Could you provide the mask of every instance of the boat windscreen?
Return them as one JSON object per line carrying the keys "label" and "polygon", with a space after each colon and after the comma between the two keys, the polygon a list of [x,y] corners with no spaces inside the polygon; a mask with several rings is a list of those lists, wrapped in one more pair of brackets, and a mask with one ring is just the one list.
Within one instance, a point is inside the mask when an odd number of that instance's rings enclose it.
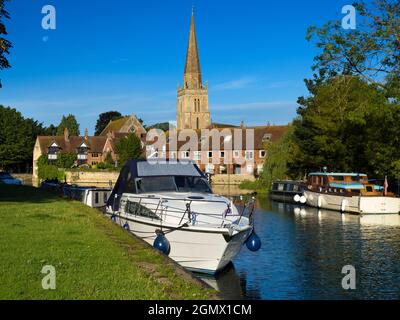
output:
{"label": "boat windscreen", "polygon": [[189,192],[212,193],[211,189],[208,184],[204,179],[200,177],[184,176],[161,176],[159,177],[145,177],[137,179],[137,192],[140,193],[165,192]]}

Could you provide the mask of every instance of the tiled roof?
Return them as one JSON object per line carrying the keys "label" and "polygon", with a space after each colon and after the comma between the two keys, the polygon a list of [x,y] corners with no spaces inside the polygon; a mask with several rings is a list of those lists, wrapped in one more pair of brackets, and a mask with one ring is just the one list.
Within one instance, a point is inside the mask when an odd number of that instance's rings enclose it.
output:
{"label": "tiled roof", "polygon": [[105,136],[107,133],[112,131],[117,132],[122,128],[129,119],[131,117],[127,116],[113,121],[110,121],[108,125],[106,127],[100,134],[100,136]]}
{"label": "tiled roof", "polygon": [[[108,136],[89,136],[86,138],[82,136],[70,136],[67,142],[63,136],[39,136],[37,137],[39,144],[42,153],[47,153],[49,147],[54,143],[58,145],[63,153],[76,153],[78,148],[84,143],[88,146],[90,152],[97,153],[102,153],[105,144]],[[112,140],[113,144],[121,138],[126,136],[128,134],[120,133],[115,133],[115,139]]]}

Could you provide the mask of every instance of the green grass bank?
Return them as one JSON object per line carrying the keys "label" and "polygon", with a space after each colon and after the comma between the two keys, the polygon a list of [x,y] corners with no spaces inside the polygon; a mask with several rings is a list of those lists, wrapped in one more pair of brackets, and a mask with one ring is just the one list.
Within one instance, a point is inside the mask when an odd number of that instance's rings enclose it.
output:
{"label": "green grass bank", "polygon": [[[202,285],[168,259],[112,222],[96,210],[77,202],[61,198],[47,191],[25,186],[8,186],[0,185],[0,299],[210,299],[217,298],[216,292]],[[46,290],[42,289],[42,279],[47,275],[40,272],[45,265],[54,266],[56,271],[56,290]]]}

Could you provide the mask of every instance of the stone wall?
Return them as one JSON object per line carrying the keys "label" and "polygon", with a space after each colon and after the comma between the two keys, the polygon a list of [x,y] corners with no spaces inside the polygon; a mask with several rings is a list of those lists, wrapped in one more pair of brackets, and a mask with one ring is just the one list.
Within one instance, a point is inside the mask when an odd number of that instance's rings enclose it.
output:
{"label": "stone wall", "polygon": [[255,177],[253,175],[241,174],[217,174],[212,176],[212,184],[215,185],[238,185],[244,181],[248,180],[251,181],[255,181]]}
{"label": "stone wall", "polygon": [[[66,177],[67,183],[81,185],[90,186],[109,187],[110,180],[113,186],[118,178],[120,172],[96,171],[74,171],[66,171]],[[254,181],[255,180],[254,176],[250,175],[242,174],[243,175],[235,174],[218,174],[212,176],[212,185],[238,185],[242,182],[246,180]]]}
{"label": "stone wall", "polygon": [[112,186],[114,186],[119,176],[119,172],[99,171],[74,171],[65,171],[66,175],[66,179],[67,183],[80,185],[85,186],[109,187],[111,181]]}

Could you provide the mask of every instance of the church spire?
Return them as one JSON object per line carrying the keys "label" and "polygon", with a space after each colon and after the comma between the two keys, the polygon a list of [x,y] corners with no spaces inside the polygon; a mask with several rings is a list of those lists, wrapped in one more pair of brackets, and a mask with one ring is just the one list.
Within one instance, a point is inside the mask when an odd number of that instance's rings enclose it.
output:
{"label": "church spire", "polygon": [[194,8],[192,8],[192,12],[190,28],[189,38],[187,50],[186,61],[184,73],[184,87],[188,89],[197,89],[202,88],[202,79],[200,65],[200,61],[198,52],[198,48],[196,36],[194,16]]}

